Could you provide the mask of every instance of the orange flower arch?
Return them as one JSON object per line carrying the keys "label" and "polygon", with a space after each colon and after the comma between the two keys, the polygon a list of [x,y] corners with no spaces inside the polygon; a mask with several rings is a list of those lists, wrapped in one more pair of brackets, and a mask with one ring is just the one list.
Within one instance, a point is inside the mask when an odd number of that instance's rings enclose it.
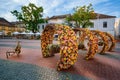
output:
{"label": "orange flower arch", "polygon": [[77,39],[73,30],[68,26],[61,25],[55,24],[48,24],[45,28],[41,36],[41,41],[42,53],[43,57],[49,57],[51,56],[48,51],[47,48],[48,45],[51,44],[52,44],[53,38],[53,36],[55,33],[58,34],[58,38],[60,43],[60,59],[57,64],[57,70],[67,69],[73,65],[76,61],[78,56],[78,50]]}
{"label": "orange flower arch", "polygon": [[98,52],[101,54],[105,54],[105,51],[107,51],[109,47],[108,44],[108,39],[106,35],[104,34],[105,33],[98,30],[91,30],[92,33],[97,36],[98,35],[102,38],[103,42],[103,46],[101,50]]}
{"label": "orange flower arch", "polygon": [[75,32],[80,31],[81,32],[79,38],[79,42],[84,42],[86,35],[88,37],[89,43],[88,44],[89,48],[86,56],[85,59],[88,60],[93,58],[98,49],[98,38],[97,37],[93,35],[91,31],[87,29],[75,28],[77,29],[73,29]]}
{"label": "orange flower arch", "polygon": [[108,36],[110,40],[109,41],[109,42],[113,43],[109,46],[108,51],[112,51],[115,47],[116,43],[114,42],[116,42],[113,36],[110,34],[106,32],[103,33],[107,36]]}

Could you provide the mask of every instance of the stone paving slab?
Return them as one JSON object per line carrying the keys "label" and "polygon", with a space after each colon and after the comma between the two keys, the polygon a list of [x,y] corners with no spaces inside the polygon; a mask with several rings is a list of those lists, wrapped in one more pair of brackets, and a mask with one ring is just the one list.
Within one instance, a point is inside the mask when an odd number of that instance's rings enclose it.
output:
{"label": "stone paving slab", "polygon": [[53,69],[48,68],[44,67],[42,67],[34,65],[23,63],[11,61],[5,60],[0,59],[0,80],[91,80],[87,78],[86,77],[75,74],[73,74],[66,72],[59,72]]}

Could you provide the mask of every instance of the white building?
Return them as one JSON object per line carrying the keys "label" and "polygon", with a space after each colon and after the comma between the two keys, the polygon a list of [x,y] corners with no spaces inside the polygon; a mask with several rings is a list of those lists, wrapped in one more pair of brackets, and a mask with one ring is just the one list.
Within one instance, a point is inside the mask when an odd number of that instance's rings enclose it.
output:
{"label": "white building", "polygon": [[63,24],[67,21],[66,20],[65,18],[71,14],[65,14],[67,15],[62,15],[54,16],[48,19],[48,23],[54,23],[59,24]]}
{"label": "white building", "polygon": [[114,37],[115,35],[115,19],[116,17],[115,16],[111,16],[103,14],[99,14],[97,13],[96,12],[97,16],[96,18],[91,20],[91,23],[92,21],[94,25],[92,25],[94,26],[89,29],[92,30],[99,30],[105,32],[107,32],[113,35]]}
{"label": "white building", "polygon": [[[97,17],[95,19],[91,19],[91,23],[92,21],[93,23],[94,24],[92,28],[89,29],[92,30],[99,30],[111,33],[114,37],[115,33],[115,27],[114,29],[115,19],[116,17],[115,16],[111,16],[103,14],[100,14],[96,13]],[[66,20],[64,19],[71,14],[65,14],[67,15],[62,15],[54,16],[50,18],[48,18],[48,23],[54,23],[61,24],[65,24]],[[46,24],[47,23],[43,24],[40,24],[39,26],[40,28],[39,27],[40,31],[41,32],[42,32]],[[74,26],[74,22],[72,22],[73,27]]]}
{"label": "white building", "polygon": [[42,24],[38,24],[38,28],[40,33],[42,33],[42,32],[47,24],[48,23],[40,23]]}
{"label": "white building", "polygon": [[60,24],[64,24],[66,20],[65,19],[67,15],[61,15],[57,16],[54,16],[50,18],[46,18],[48,19],[48,23],[46,23],[38,24],[39,31],[41,34],[47,24],[51,23]]}

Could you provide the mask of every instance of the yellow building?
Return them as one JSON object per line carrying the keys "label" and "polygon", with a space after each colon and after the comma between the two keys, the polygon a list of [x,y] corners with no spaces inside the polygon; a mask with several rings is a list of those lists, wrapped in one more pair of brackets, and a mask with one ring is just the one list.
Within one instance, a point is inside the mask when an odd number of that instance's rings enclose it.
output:
{"label": "yellow building", "polygon": [[13,25],[9,22],[3,18],[0,18],[0,33],[1,31],[3,35],[11,35],[13,31],[14,33],[15,30],[15,26]]}
{"label": "yellow building", "polygon": [[20,32],[25,32],[26,31],[25,26],[25,24],[24,23],[20,21],[15,21],[17,22],[11,22],[15,27],[16,25],[15,30],[15,31]]}
{"label": "yellow building", "polygon": [[22,23],[18,22],[10,22],[12,23],[9,22],[5,19],[0,17],[0,33],[2,33],[2,35],[11,36],[13,32],[21,32],[25,31],[25,28],[24,28]]}

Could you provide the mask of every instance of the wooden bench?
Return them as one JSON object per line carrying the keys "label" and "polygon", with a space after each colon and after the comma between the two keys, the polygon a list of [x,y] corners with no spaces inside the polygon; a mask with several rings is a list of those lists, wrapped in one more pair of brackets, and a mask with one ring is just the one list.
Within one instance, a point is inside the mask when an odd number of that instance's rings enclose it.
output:
{"label": "wooden bench", "polygon": [[19,55],[21,52],[21,48],[20,41],[17,42],[17,47],[16,45],[15,49],[11,50],[9,50],[6,52],[6,56],[7,58],[12,55],[15,54],[19,57]]}

